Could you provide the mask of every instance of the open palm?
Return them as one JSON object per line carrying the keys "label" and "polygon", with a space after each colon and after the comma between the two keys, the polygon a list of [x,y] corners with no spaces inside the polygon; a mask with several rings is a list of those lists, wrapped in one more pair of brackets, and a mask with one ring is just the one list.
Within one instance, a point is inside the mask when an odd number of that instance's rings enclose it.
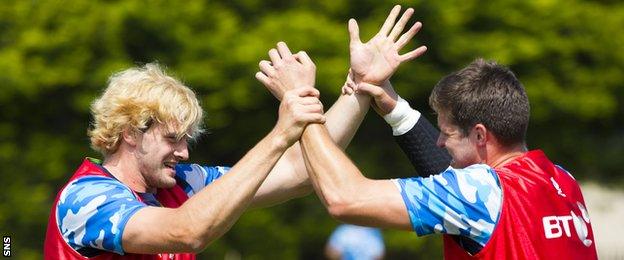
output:
{"label": "open palm", "polygon": [[364,82],[376,85],[380,85],[391,76],[402,62],[411,60],[423,54],[426,50],[425,45],[400,56],[399,51],[409,42],[422,26],[421,22],[416,22],[409,30],[397,39],[399,35],[403,30],[408,20],[414,12],[412,8],[407,9],[395,25],[395,21],[401,9],[397,4],[392,10],[378,33],[370,40],[366,43],[362,43],[359,37],[359,29],[356,21],[352,18],[349,22],[350,44],[350,58],[351,68],[355,76],[356,82]]}

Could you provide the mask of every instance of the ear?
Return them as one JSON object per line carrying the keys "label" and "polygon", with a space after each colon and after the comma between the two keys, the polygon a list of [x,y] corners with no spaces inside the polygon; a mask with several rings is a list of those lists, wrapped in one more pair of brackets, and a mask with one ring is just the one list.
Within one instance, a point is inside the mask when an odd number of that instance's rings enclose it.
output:
{"label": "ear", "polygon": [[137,132],[129,128],[126,128],[126,129],[122,131],[122,137],[123,141],[131,146],[136,146],[138,141],[138,136]]}
{"label": "ear", "polygon": [[473,128],[473,132],[475,137],[476,143],[479,146],[485,146],[488,140],[488,131],[486,127],[482,124],[478,123],[480,124],[476,124]]}

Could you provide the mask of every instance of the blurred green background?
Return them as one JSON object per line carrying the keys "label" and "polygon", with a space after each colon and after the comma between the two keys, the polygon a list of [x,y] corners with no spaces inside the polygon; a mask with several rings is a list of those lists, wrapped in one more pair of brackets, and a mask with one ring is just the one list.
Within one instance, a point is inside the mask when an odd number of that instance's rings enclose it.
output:
{"label": "blurred green background", "polygon": [[[52,198],[85,156],[99,157],[89,146],[86,133],[89,123],[89,104],[103,89],[110,74],[134,65],[157,61],[197,92],[208,115],[205,125],[210,131],[192,147],[191,161],[211,165],[232,165],[273,127],[278,103],[253,76],[261,59],[268,59],[267,52],[279,40],[287,42],[293,51],[306,50],[318,66],[317,84],[327,109],[337,97],[348,68],[348,43],[347,20],[352,17],[359,21],[363,41],[369,39],[377,30],[394,4],[415,7],[415,17],[425,25],[409,48],[424,44],[430,48],[425,55],[402,66],[392,79],[397,91],[430,119],[434,119],[426,102],[433,85],[443,76],[462,67],[477,57],[496,60],[512,69],[526,87],[532,106],[528,142],[531,149],[540,148],[582,181],[589,180],[621,188],[624,180],[620,172],[624,167],[624,87],[624,3],[616,0],[588,1],[567,0],[515,1],[379,1],[375,0],[353,1],[321,0],[315,1],[240,0],[236,1],[153,1],[3,0],[0,9],[0,168],[2,187],[0,193],[0,234],[13,236],[13,256],[28,259],[39,259]],[[208,259],[320,259],[327,236],[338,223],[330,218],[315,196],[311,195],[272,208],[248,211],[225,236],[209,246],[200,257]],[[347,151],[367,176],[378,178],[404,177],[414,175],[411,166],[391,137],[391,131],[372,110]],[[418,238],[410,232],[384,231],[388,258],[441,258],[441,237]]]}

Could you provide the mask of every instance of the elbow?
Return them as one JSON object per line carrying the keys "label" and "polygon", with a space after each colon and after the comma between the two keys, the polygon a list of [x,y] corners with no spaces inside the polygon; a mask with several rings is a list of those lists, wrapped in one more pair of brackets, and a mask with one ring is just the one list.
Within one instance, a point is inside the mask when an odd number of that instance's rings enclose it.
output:
{"label": "elbow", "polygon": [[204,251],[204,250],[208,245],[209,244],[203,241],[195,240],[197,241],[188,241],[190,242],[186,245],[188,250],[187,250],[188,252],[198,254]]}
{"label": "elbow", "polygon": [[219,237],[218,227],[212,224],[206,226],[193,224],[192,218],[186,218],[186,221],[176,221],[177,225],[169,231],[170,235],[175,244],[179,245],[178,252],[196,253],[201,253],[211,243]]}
{"label": "elbow", "polygon": [[173,239],[179,246],[179,251],[183,252],[192,253],[201,253],[208,245],[211,241],[204,236],[185,227],[181,227],[171,231],[171,236]]}
{"label": "elbow", "polygon": [[353,202],[345,199],[339,200],[333,200],[327,202],[327,210],[331,217],[339,221],[348,223],[353,217],[354,213],[354,209]]}
{"label": "elbow", "polygon": [[190,241],[188,241],[186,245],[189,250],[189,252],[193,253],[198,254],[204,251],[205,249],[212,241],[208,241],[203,239],[193,239]]}
{"label": "elbow", "polygon": [[367,206],[367,203],[370,199],[365,191],[368,190],[368,180],[362,177],[361,181],[356,180],[352,180],[350,186],[344,186],[340,188],[326,189],[323,198],[328,213],[335,219],[341,222],[352,223],[361,217],[366,210]]}

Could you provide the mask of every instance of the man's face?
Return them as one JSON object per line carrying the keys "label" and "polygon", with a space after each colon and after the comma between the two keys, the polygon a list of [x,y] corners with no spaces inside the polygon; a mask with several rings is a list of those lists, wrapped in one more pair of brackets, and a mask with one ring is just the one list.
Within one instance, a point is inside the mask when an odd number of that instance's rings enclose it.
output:
{"label": "man's face", "polygon": [[471,137],[472,132],[468,135],[464,135],[459,127],[451,123],[445,113],[441,112],[437,116],[438,125],[440,129],[440,134],[437,141],[437,146],[444,148],[448,151],[452,158],[451,166],[455,168],[464,168],[473,164],[476,164],[481,162],[479,158],[476,145]]}
{"label": "man's face", "polygon": [[175,167],[178,162],[187,160],[189,155],[186,135],[178,141],[176,133],[168,132],[166,127],[161,124],[155,124],[143,133],[139,134],[135,155],[138,163],[139,169],[145,180],[148,191],[157,188],[172,188],[175,184]]}

